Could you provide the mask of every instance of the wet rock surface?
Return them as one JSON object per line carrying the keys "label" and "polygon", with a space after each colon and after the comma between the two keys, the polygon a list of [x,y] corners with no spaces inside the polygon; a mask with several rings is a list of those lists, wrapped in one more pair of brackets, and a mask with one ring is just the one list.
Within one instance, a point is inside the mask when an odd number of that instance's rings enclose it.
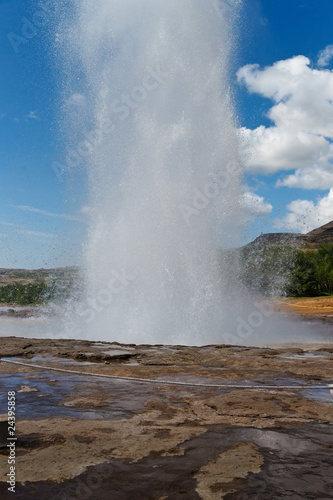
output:
{"label": "wet rock surface", "polygon": [[[0,354],[0,414],[6,414],[7,391],[16,390],[17,482],[15,497],[23,500],[51,498],[56,500],[91,499],[205,499],[317,499],[333,498],[333,403],[332,390],[325,386],[333,382],[333,346],[329,344],[307,346],[277,347],[273,349],[232,347],[219,345],[202,347],[127,345],[115,343],[63,340],[30,340],[12,337],[2,339]],[[11,498],[6,483],[8,451],[0,449],[0,498]],[[128,380],[92,376],[92,374],[132,377]],[[5,360],[27,363],[32,366],[9,364]],[[323,385],[322,389],[308,389],[310,384]],[[151,379],[156,383],[144,383],[133,379]],[[304,386],[304,390],[297,388],[279,389],[283,386]],[[277,388],[255,389],[256,385],[273,386]],[[68,371],[52,371],[50,367]],[[245,386],[236,389],[232,385]]]}

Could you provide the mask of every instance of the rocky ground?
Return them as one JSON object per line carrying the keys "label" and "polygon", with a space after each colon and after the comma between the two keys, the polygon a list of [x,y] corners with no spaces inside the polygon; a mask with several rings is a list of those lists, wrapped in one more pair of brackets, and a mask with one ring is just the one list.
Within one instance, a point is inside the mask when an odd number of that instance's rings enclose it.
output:
{"label": "rocky ground", "polygon": [[[16,499],[96,500],[239,499],[329,499],[333,497],[333,397],[330,388],[308,389],[309,385],[332,385],[333,365],[333,344],[276,348],[272,349],[221,346],[217,345],[201,347],[131,345],[71,340],[37,340],[9,337],[1,339],[0,357],[1,414],[6,422],[7,391],[16,391]],[[8,451],[3,447],[0,451],[0,498],[11,498],[13,494],[7,491]],[[5,361],[25,362],[30,366],[13,364]],[[276,386],[272,388],[253,388],[258,385]],[[148,383],[132,379],[151,379]],[[2,444],[6,444],[6,435],[2,434]],[[107,378],[111,375],[130,379]],[[282,385],[299,387],[283,389]],[[51,367],[68,371],[52,371]]]}

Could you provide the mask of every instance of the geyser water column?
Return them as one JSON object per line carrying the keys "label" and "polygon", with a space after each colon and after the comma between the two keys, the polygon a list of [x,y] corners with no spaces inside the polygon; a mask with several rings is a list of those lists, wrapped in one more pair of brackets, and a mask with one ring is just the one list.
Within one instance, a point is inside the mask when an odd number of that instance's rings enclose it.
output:
{"label": "geyser water column", "polygon": [[231,46],[233,9],[231,0],[222,3],[212,0],[81,0],[74,3],[73,15],[62,23],[62,36],[66,41],[68,61],[72,62],[70,91],[85,109],[81,129],[82,138],[79,154],[85,155],[90,193],[87,211],[90,217],[88,238],[85,245],[86,293],[74,315],[85,337],[136,343],[203,344],[223,341],[222,332],[235,327],[234,317],[237,270],[229,263],[224,265],[220,248],[236,246],[239,226],[239,170],[237,138],[230,95],[228,70]]}

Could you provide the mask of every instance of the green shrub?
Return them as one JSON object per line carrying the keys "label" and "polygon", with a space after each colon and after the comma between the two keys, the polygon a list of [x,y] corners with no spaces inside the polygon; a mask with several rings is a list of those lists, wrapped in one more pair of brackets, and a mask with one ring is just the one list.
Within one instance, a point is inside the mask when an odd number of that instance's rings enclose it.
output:
{"label": "green shrub", "polygon": [[267,296],[278,296],[285,295],[299,297],[326,295],[333,295],[333,244],[321,245],[312,251],[297,250],[296,248],[285,245],[267,245],[243,248],[242,253],[242,265],[243,283],[250,289]]}
{"label": "green shrub", "polygon": [[45,303],[53,297],[55,293],[55,283],[53,282],[49,284],[41,282],[25,284],[15,283],[0,287],[0,303],[23,305],[37,305]]}

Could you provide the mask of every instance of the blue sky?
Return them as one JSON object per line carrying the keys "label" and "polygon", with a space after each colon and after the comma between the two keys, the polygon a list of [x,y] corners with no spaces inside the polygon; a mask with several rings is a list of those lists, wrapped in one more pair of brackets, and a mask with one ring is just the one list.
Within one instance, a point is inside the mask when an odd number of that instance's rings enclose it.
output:
{"label": "blue sky", "polygon": [[[75,264],[78,260],[84,228],[79,211],[78,189],[58,180],[52,167],[54,161],[62,161],[64,148],[58,133],[58,111],[57,106],[59,101],[56,80],[56,69],[50,56],[52,52],[47,41],[48,21],[52,22],[52,13],[36,7],[31,1],[0,1],[0,64],[1,68],[0,87],[1,98],[0,105],[0,170],[1,174],[0,195],[0,267],[49,267]],[[45,26],[36,30],[36,34],[25,43],[15,37],[7,38],[10,33],[21,36],[25,26],[28,35],[34,34],[25,20],[32,20],[33,13],[38,12],[45,12]]]}
{"label": "blue sky", "polygon": [[[281,139],[283,147],[283,136],[287,125],[281,116],[278,126],[267,115],[274,105],[286,102],[286,113],[287,117],[298,111],[297,107],[303,105],[304,110],[313,99],[312,118],[322,116],[326,110],[315,98],[321,91],[315,77],[303,62],[297,78],[301,85],[294,84],[296,94],[291,96],[292,90],[283,88],[283,82],[271,91],[285,93],[281,101],[273,102],[267,88],[273,80],[279,81],[279,69],[263,72],[264,68],[270,68],[279,61],[292,60],[288,69],[284,68],[287,78],[292,82],[291,74],[297,63],[294,56],[306,56],[309,60],[309,68],[327,73],[333,68],[332,61],[329,57],[333,47],[328,50],[325,67],[318,65],[318,57],[321,51],[333,44],[333,3],[329,0],[250,0],[246,4],[236,71],[247,65],[259,64],[259,68],[252,73],[244,70],[241,84],[237,87],[236,102],[237,112],[241,127],[254,130],[261,126],[268,128],[275,125],[275,141]],[[250,237],[255,229],[259,232],[290,231],[305,232],[333,219],[333,196],[329,189],[333,187],[333,168],[329,161],[333,156],[331,151],[323,158],[317,158],[315,146],[307,151],[308,157],[296,160],[293,166],[288,149],[277,159],[281,168],[273,168],[274,152],[269,152],[270,143],[266,141],[267,149],[260,159],[254,152],[255,157],[248,167],[247,181],[253,192],[262,197],[272,206],[271,213],[257,219],[251,227]],[[300,119],[301,124],[296,122],[289,125],[287,131],[294,145],[297,134],[303,131],[305,120]],[[327,107],[326,126],[332,130],[333,122],[333,108]],[[313,122],[312,127],[308,126],[305,130],[311,136],[317,136],[321,132]],[[326,74],[331,100],[333,97],[333,77],[331,72]],[[252,132],[249,150],[256,150],[258,145]],[[328,144],[332,140],[332,135],[325,131]],[[261,137],[260,147],[265,148],[265,137]],[[298,179],[290,178],[297,171]],[[308,203],[297,203],[297,200],[306,200]],[[277,187],[277,182],[285,184]],[[252,81],[252,93],[250,87]]]}
{"label": "blue sky", "polygon": [[[244,156],[248,161],[246,179],[252,194],[254,210],[258,215],[246,236],[249,240],[262,232],[309,230],[333,219],[332,125],[333,80],[331,50],[333,56],[333,4],[332,0],[245,0],[240,22],[238,51],[233,61],[231,78],[234,83],[235,105],[244,144]],[[31,268],[78,264],[85,227],[80,207],[84,201],[84,189],[75,183],[60,182],[52,166],[55,161],[64,162],[65,145],[59,133],[59,104],[57,68],[51,56],[52,51],[48,44],[48,28],[52,23],[52,11],[44,1],[44,10],[38,3],[14,0],[0,0],[0,174],[0,267],[22,267]],[[32,19],[45,25],[29,31]],[[276,152],[271,146],[272,142],[282,145]],[[30,36],[24,41],[10,34],[21,36]],[[36,12],[43,12],[43,16],[32,18]],[[298,144],[292,149],[288,141]]]}

